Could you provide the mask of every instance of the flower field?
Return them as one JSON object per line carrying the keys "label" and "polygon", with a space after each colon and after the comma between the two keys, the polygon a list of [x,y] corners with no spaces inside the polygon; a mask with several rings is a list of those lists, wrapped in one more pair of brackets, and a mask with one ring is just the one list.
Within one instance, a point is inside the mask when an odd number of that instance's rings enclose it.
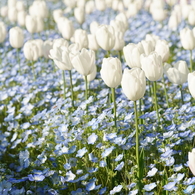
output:
{"label": "flower field", "polygon": [[25,194],[48,195],[106,195],[110,194],[127,195],[172,195],[195,194],[195,129],[195,52],[195,1],[175,0],[70,0],[59,1],[51,0],[39,0],[31,1],[9,0],[0,2],[0,144],[0,195],[21,195]]}

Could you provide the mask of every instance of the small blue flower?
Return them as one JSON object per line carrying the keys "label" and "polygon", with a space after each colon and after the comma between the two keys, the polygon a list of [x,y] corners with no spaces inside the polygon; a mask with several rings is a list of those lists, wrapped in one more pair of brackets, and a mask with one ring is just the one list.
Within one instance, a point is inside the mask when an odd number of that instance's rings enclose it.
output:
{"label": "small blue flower", "polygon": [[115,159],[116,162],[121,161],[123,157],[123,154],[119,154],[121,155],[118,155]]}
{"label": "small blue flower", "polygon": [[123,161],[119,164],[118,164],[116,168],[114,169],[118,171],[122,170],[123,166],[124,168],[124,162]]}
{"label": "small blue flower", "polygon": [[106,149],[105,150],[102,154],[101,153],[102,158],[106,157],[112,152],[115,147],[113,146],[110,147]]}
{"label": "small blue flower", "polygon": [[86,190],[89,191],[90,191],[94,190],[96,186],[94,180],[93,182],[89,182],[86,186]]}
{"label": "small blue flower", "polygon": [[195,185],[190,185],[184,190],[182,191],[186,194],[190,194],[191,195],[194,189],[195,189]]}
{"label": "small blue flower", "polygon": [[88,150],[87,151],[86,147],[83,148],[77,151],[76,157],[78,157],[82,158]]}
{"label": "small blue flower", "polygon": [[41,174],[30,174],[29,176],[28,174],[28,179],[31,181],[43,181],[45,178],[45,176]]}
{"label": "small blue flower", "polygon": [[107,165],[108,164],[104,161],[100,161],[99,164],[100,167],[106,167]]}
{"label": "small blue flower", "polygon": [[158,170],[155,166],[154,168],[151,168],[153,169],[149,171],[147,175],[147,177],[151,177],[155,175]]}
{"label": "small blue flower", "polygon": [[175,182],[170,182],[162,187],[164,187],[164,190],[171,191],[176,189],[175,184],[177,183]]}
{"label": "small blue flower", "polygon": [[94,144],[97,140],[98,136],[94,133],[92,133],[88,138],[88,144]]}
{"label": "small blue flower", "polygon": [[107,189],[105,186],[104,188],[100,189],[99,193],[97,194],[101,195],[105,193]]}
{"label": "small blue flower", "polygon": [[120,192],[122,189],[123,188],[122,185],[119,185],[115,187],[114,186],[113,190],[110,191],[110,194],[114,194]]}
{"label": "small blue flower", "polygon": [[152,183],[144,186],[144,190],[149,191],[153,190],[156,186],[156,183]]}

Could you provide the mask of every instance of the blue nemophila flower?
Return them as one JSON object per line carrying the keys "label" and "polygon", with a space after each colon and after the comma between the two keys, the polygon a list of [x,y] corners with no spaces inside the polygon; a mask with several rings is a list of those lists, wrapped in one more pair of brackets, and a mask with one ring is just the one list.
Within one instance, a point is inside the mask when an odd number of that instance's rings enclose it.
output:
{"label": "blue nemophila flower", "polygon": [[169,182],[169,183],[163,186],[164,190],[171,191],[175,190],[178,188],[174,185],[176,185],[176,182]]}
{"label": "blue nemophila flower", "polygon": [[75,173],[74,175],[70,169],[66,174],[65,181],[69,182],[73,182],[76,176]]}
{"label": "blue nemophila flower", "polygon": [[5,193],[5,195],[9,194],[10,189],[11,191],[12,184],[11,183],[4,180],[0,182],[0,193],[4,195]]}
{"label": "blue nemophila flower", "polygon": [[101,153],[102,158],[103,158],[107,156],[112,152],[115,147],[113,146],[110,147],[104,150],[106,151],[102,152],[102,155]]}
{"label": "blue nemophila flower", "polygon": [[92,144],[92,145],[97,141],[98,137],[95,133],[92,133],[88,138],[88,144]]}
{"label": "blue nemophila flower", "polygon": [[190,194],[191,195],[195,188],[195,185],[190,185],[184,190],[182,191],[186,194]]}
{"label": "blue nemophila flower", "polygon": [[175,161],[174,157],[168,157],[170,158],[166,159],[166,166],[172,166],[175,162]]}
{"label": "blue nemophila flower", "polygon": [[95,189],[96,186],[94,181],[91,181],[93,182],[89,182],[86,186],[86,189],[87,191],[91,191]]}
{"label": "blue nemophila flower", "polygon": [[119,154],[115,159],[116,163],[117,162],[123,159],[123,154]]}
{"label": "blue nemophila flower", "polygon": [[86,147],[83,148],[77,151],[76,157],[78,157],[82,158],[88,150],[87,151]]}
{"label": "blue nemophila flower", "polygon": [[123,161],[119,164],[118,164],[116,168],[114,169],[118,171],[122,170],[123,166],[124,168],[124,162]]}
{"label": "blue nemophila flower", "polygon": [[104,161],[100,161],[99,164],[100,167],[106,167],[107,165],[108,164]]}
{"label": "blue nemophila flower", "polygon": [[155,175],[157,173],[158,169],[155,167],[154,167],[149,171],[148,172],[147,177],[151,177]]}
{"label": "blue nemophila flower", "polygon": [[20,151],[19,156],[19,158],[21,169],[23,168],[27,168],[28,167],[30,163],[29,158],[29,154],[28,150],[24,150],[26,151]]}
{"label": "blue nemophila flower", "polygon": [[78,181],[82,181],[87,179],[89,176],[88,172],[87,174],[84,175],[79,178],[78,177]]}
{"label": "blue nemophila flower", "polygon": [[100,189],[99,193],[97,194],[102,195],[105,193],[107,189],[105,186],[104,188]]}
{"label": "blue nemophila flower", "polygon": [[195,183],[195,177],[191,177],[193,178],[190,178],[186,181],[184,181],[185,186],[186,185],[190,185]]}
{"label": "blue nemophila flower", "polygon": [[130,191],[128,195],[136,195],[138,193],[138,189]]}
{"label": "blue nemophila flower", "polygon": [[70,170],[71,169],[71,165],[68,163],[67,162],[64,166],[64,167],[66,170]]}
{"label": "blue nemophila flower", "polygon": [[91,154],[88,154],[89,160],[93,162],[98,162],[98,158],[93,155],[93,153],[89,153]]}
{"label": "blue nemophila flower", "polygon": [[173,181],[178,182],[184,178],[185,174],[183,173],[178,173],[177,178]]}
{"label": "blue nemophila flower", "polygon": [[28,174],[28,179],[31,181],[43,181],[45,178],[45,176],[41,174],[30,174],[29,176]]}
{"label": "blue nemophila flower", "polygon": [[76,171],[77,176],[78,175],[79,175],[83,173],[83,170],[79,169]]}
{"label": "blue nemophila flower", "polygon": [[176,172],[180,171],[183,167],[183,165],[181,164],[177,165],[174,165],[173,171],[174,170]]}
{"label": "blue nemophila flower", "polygon": [[161,158],[166,158],[170,157],[173,153],[173,150],[172,149],[168,149],[165,153],[161,154]]}
{"label": "blue nemophila flower", "polygon": [[113,190],[110,191],[110,194],[114,194],[120,192],[122,190],[123,186],[121,185],[119,185],[115,187],[114,186]]}
{"label": "blue nemophila flower", "polygon": [[155,184],[157,183],[152,183],[144,186],[144,190],[149,191],[153,190],[157,185]]}
{"label": "blue nemophila flower", "polygon": [[83,189],[79,188],[75,191],[73,191],[72,190],[71,195],[85,195],[85,193],[81,190]]}

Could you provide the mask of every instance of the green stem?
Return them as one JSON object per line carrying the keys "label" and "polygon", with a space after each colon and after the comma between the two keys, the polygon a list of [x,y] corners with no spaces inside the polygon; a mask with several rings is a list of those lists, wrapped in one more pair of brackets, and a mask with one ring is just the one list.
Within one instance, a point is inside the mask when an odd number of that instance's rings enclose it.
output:
{"label": "green stem", "polygon": [[192,50],[190,50],[190,71],[193,72],[193,68],[192,55]]}
{"label": "green stem", "polygon": [[17,59],[19,66],[19,72],[21,75],[21,69],[20,60],[19,53],[19,49],[17,49]]}
{"label": "green stem", "polygon": [[163,83],[165,96],[168,108],[169,108],[169,105],[167,92],[165,83],[164,74],[162,78],[163,78]]}
{"label": "green stem", "polygon": [[157,84],[155,80],[153,83],[154,91],[153,92],[155,103],[155,107],[157,115],[158,121],[159,123],[160,121],[160,119],[158,110],[158,106],[156,92]]}
{"label": "green stem", "polygon": [[178,87],[180,87],[181,97],[182,104],[184,104],[183,94],[182,85],[182,84]]}
{"label": "green stem", "polygon": [[71,93],[72,105],[74,108],[74,94],[72,80],[72,74],[71,70],[69,70],[70,81],[71,89]]}
{"label": "green stem", "polygon": [[87,82],[88,84],[87,80],[87,76],[85,76],[85,98],[87,101],[88,97],[88,85]]}
{"label": "green stem", "polygon": [[139,153],[139,136],[138,121],[138,113],[137,108],[136,101],[134,101],[134,107],[135,115],[135,119],[136,135],[136,161],[138,169],[137,175],[138,181],[138,186],[140,192],[141,188],[140,190],[141,187],[141,181],[140,172],[140,168]]}
{"label": "green stem", "polygon": [[111,88],[112,94],[112,100],[114,104],[114,119],[116,130],[117,128],[117,123],[116,110],[116,103],[115,92],[115,88]]}
{"label": "green stem", "polygon": [[35,71],[34,62],[32,60],[31,63],[32,69],[34,80],[36,80],[36,76]]}
{"label": "green stem", "polygon": [[66,97],[66,85],[65,76],[65,72],[66,71],[62,70],[63,81],[64,87],[64,100]]}

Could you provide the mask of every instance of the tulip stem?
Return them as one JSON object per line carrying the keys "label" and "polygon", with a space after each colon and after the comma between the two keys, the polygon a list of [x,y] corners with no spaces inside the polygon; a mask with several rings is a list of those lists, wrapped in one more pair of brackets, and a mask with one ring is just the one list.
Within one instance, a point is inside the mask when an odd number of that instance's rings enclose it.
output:
{"label": "tulip stem", "polygon": [[180,87],[181,97],[182,104],[184,104],[183,94],[182,85],[181,83]]}
{"label": "tulip stem", "polygon": [[138,120],[138,113],[137,108],[136,101],[134,101],[134,105],[135,119],[136,135],[136,161],[138,169],[137,174],[138,182],[138,186],[140,192],[141,189],[141,181],[140,168],[139,153],[139,135]]}
{"label": "tulip stem", "polygon": [[88,85],[87,76],[85,76],[85,98],[87,101],[88,97]]}
{"label": "tulip stem", "polygon": [[192,55],[192,50],[190,50],[190,71],[193,72],[193,68]]}
{"label": "tulip stem", "polygon": [[165,83],[164,74],[162,78],[163,78],[163,83],[165,96],[168,108],[169,108],[169,105],[167,92]]}
{"label": "tulip stem", "polygon": [[63,81],[64,89],[64,100],[66,97],[66,86],[65,75],[65,71],[63,69],[62,72]]}
{"label": "tulip stem", "polygon": [[153,83],[154,91],[153,92],[155,103],[156,114],[157,113],[158,122],[160,122],[160,119],[158,109],[157,97],[156,92],[157,84],[155,80]]}
{"label": "tulip stem", "polygon": [[19,67],[19,72],[21,75],[21,67],[20,62],[19,49],[17,49],[17,60]]}
{"label": "tulip stem", "polygon": [[71,93],[72,105],[74,108],[74,94],[72,80],[72,74],[71,70],[69,70],[70,81],[71,89]]}
{"label": "tulip stem", "polygon": [[35,69],[34,62],[32,60],[31,63],[32,69],[34,80],[36,80]]}
{"label": "tulip stem", "polygon": [[114,104],[114,119],[116,130],[117,128],[117,123],[116,110],[116,101],[115,92],[115,88],[111,88],[112,94],[112,100]]}

